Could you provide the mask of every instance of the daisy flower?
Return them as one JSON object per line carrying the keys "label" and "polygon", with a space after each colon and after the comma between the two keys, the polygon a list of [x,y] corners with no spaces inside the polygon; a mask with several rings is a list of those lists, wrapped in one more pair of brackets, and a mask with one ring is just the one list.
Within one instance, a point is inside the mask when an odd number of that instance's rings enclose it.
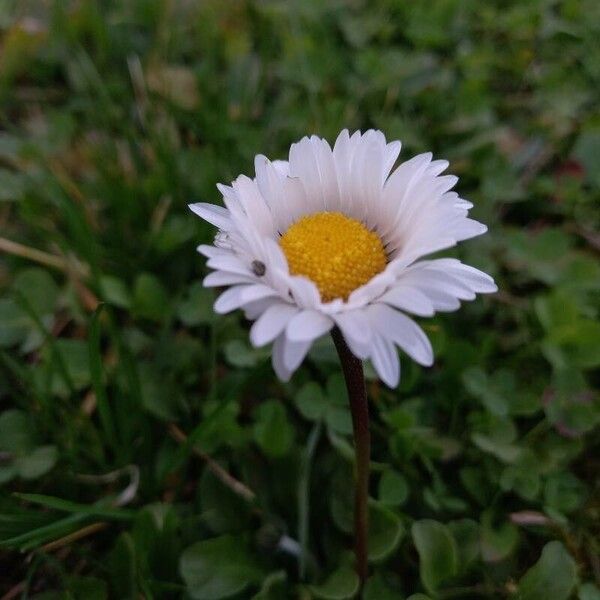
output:
{"label": "daisy flower", "polygon": [[433,160],[431,153],[420,154],[395,166],[401,149],[400,141],[387,142],[383,132],[370,130],[365,133],[341,131],[333,147],[316,135],[291,145],[288,161],[272,161],[259,154],[255,159],[255,178],[240,175],[230,186],[218,185],[226,207],[204,203],[190,204],[192,211],[219,229],[213,245],[201,245],[198,249],[213,271],[203,280],[206,287],[227,287],[213,306],[218,314],[241,309],[253,323],[249,340],[257,347],[273,343],[272,362],[278,377],[287,382],[316,340],[336,327],[354,356],[361,360],[370,359],[380,378],[391,388],[399,384],[400,368],[397,347],[421,365],[431,366],[434,356],[427,336],[411,316],[430,317],[436,312],[458,310],[461,301],[473,300],[476,294],[497,291],[492,277],[454,258],[423,258],[487,231],[486,226],[468,217],[472,204],[453,191],[457,177],[443,174],[449,163],[444,160]]}

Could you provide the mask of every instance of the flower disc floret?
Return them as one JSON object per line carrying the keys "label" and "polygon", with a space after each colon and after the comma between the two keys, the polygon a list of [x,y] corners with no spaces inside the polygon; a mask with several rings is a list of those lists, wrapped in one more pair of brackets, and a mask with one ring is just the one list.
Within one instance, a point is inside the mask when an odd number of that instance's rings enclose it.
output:
{"label": "flower disc floret", "polygon": [[346,300],[351,292],[368,282],[385,268],[387,260],[385,249],[380,237],[357,220],[337,212],[324,211],[305,216],[293,223],[280,239],[280,244],[286,256],[291,274],[305,276],[314,282],[319,290],[323,301],[330,301],[337,298]]}

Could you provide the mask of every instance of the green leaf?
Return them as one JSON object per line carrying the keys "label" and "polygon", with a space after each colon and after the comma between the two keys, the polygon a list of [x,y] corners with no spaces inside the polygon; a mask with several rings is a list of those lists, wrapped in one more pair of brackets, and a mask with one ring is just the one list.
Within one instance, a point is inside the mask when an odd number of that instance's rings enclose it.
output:
{"label": "green leaf", "polygon": [[597,586],[592,583],[586,583],[580,586],[578,594],[579,600],[600,600],[600,590]]}
{"label": "green leaf", "polygon": [[24,479],[35,479],[45,474],[51,470],[57,462],[58,456],[58,452],[56,447],[52,445],[38,447],[25,456],[20,456],[15,459],[14,465],[18,475]]}
{"label": "green leaf", "polygon": [[555,510],[565,514],[571,513],[579,508],[585,500],[586,494],[586,486],[574,475],[568,471],[563,473],[556,473],[549,476],[546,482],[544,490],[544,497],[545,505]]}
{"label": "green leaf", "polygon": [[420,575],[422,583],[429,592],[433,594],[444,584],[457,575],[459,562],[458,552],[454,538],[447,526],[439,522],[431,520],[422,520],[414,523],[412,527],[412,536],[420,558]]}
{"label": "green leaf", "polygon": [[327,409],[327,405],[321,388],[316,382],[309,382],[302,387],[296,395],[294,400],[297,408],[304,418],[313,421],[319,420],[323,418]]}
{"label": "green leaf", "polygon": [[135,313],[140,317],[159,322],[164,319],[168,311],[169,299],[167,292],[159,279],[154,275],[147,273],[141,273],[137,278],[134,285],[133,300],[133,308]]}
{"label": "green leaf", "polygon": [[287,580],[287,576],[285,571],[277,571],[272,573],[266,577],[262,585],[261,589],[256,595],[252,597],[252,600],[287,600],[288,596],[286,591],[285,584]]}
{"label": "green leaf", "polygon": [[177,308],[177,315],[181,322],[188,327],[211,323],[214,319],[214,312],[212,307],[214,302],[214,292],[204,287],[201,282],[195,282],[190,288],[188,294],[184,300],[180,302]]}
{"label": "green leaf", "polygon": [[568,600],[577,583],[577,566],[574,560],[560,542],[552,541],[547,544],[542,551],[541,557],[535,565],[529,569],[519,582],[517,600],[549,600]]}
{"label": "green leaf", "polygon": [[0,414],[0,449],[11,453],[20,455],[30,452],[33,448],[35,444],[35,437],[33,427],[27,414],[17,409],[10,409]]}
{"label": "green leaf", "polygon": [[315,423],[312,428],[307,440],[306,445],[302,453],[297,488],[298,530],[298,535],[301,551],[299,563],[299,571],[300,579],[304,580],[309,560],[309,540],[311,476],[314,457],[321,434],[321,423]]}
{"label": "green leaf", "polygon": [[260,405],[255,413],[256,419],[253,431],[255,440],[265,454],[272,458],[276,458],[281,457],[288,453],[292,445],[294,436],[294,430],[288,420],[286,411],[283,405],[278,400],[269,400]]}
{"label": "green leaf", "polygon": [[101,346],[100,316],[104,308],[104,304],[99,304],[95,310],[90,320],[89,328],[88,343],[89,365],[91,381],[96,398],[100,420],[106,440],[109,446],[116,450],[117,446],[117,436],[110,404],[107,395],[103,375],[104,367]]}
{"label": "green leaf", "polygon": [[105,275],[100,278],[100,290],[102,299],[108,304],[112,305],[118,308],[129,309],[131,305],[131,295],[125,283],[119,278],[109,275]]}
{"label": "green leaf", "polygon": [[326,405],[325,418],[325,422],[330,429],[335,432],[342,435],[348,435],[352,433],[353,429],[351,413],[347,406],[339,406],[331,404]]}
{"label": "green leaf", "polygon": [[365,586],[363,593],[363,600],[400,600],[402,596],[397,589],[392,588],[385,579],[382,573],[377,573],[369,578]]}
{"label": "green leaf", "polygon": [[156,417],[165,421],[170,421],[176,418],[177,411],[174,405],[177,398],[173,391],[173,387],[168,384],[158,371],[155,365],[143,362],[138,363],[140,383],[140,388],[142,396],[142,404],[145,410]]}
{"label": "green leaf", "polygon": [[507,520],[496,526],[492,523],[492,514],[490,511],[483,513],[481,520],[481,551],[484,562],[498,562],[509,556],[515,550],[519,537],[519,533],[516,526]]}
{"label": "green leaf", "polygon": [[224,353],[228,363],[235,367],[244,368],[257,366],[260,356],[260,352],[251,347],[246,341],[239,339],[235,339],[226,343],[224,349]]}
{"label": "green leaf", "polygon": [[471,519],[464,518],[448,523],[449,529],[456,542],[456,546],[458,551],[460,572],[464,572],[476,561],[480,554],[480,528],[479,523]]}
{"label": "green leaf", "polygon": [[0,300],[0,347],[7,348],[22,343],[26,337],[32,325],[31,321],[27,315],[12,299],[5,298]]}
{"label": "green leaf", "polygon": [[253,584],[259,583],[262,579],[263,574],[252,555],[248,551],[245,543],[242,539],[228,535],[198,542],[186,549],[180,559],[180,573],[186,584],[188,593],[192,598],[200,600],[218,600],[230,597],[243,591]]}
{"label": "green leaf", "polygon": [[595,368],[600,365],[600,323],[591,319],[580,318],[574,322],[553,329],[545,338],[543,348],[548,359],[559,367],[563,365],[557,363],[553,349],[559,349],[564,359],[565,364],[585,369]]}
{"label": "green leaf", "polygon": [[54,280],[46,270],[34,267],[20,271],[15,279],[13,285],[13,289],[21,294],[25,299],[33,311],[40,317],[54,313],[58,298],[59,290]]}
{"label": "green leaf", "polygon": [[369,507],[368,555],[369,562],[379,562],[390,556],[397,548],[405,532],[404,527],[400,519],[394,512],[378,503],[372,502]]}
{"label": "green leaf", "polygon": [[233,493],[231,489],[227,487],[209,470],[205,469],[200,480],[198,491],[198,498],[200,510],[208,527],[217,534],[240,532],[248,528],[250,516],[248,503],[237,495]]}
{"label": "green leaf", "polygon": [[401,474],[391,469],[385,469],[379,482],[379,501],[383,504],[389,506],[400,506],[404,504],[408,498],[409,490],[408,484],[405,477]]}
{"label": "green leaf", "polygon": [[136,558],[135,545],[132,537],[129,532],[124,532],[119,535],[113,548],[108,556],[107,565],[107,569],[110,574],[112,586],[116,597],[121,598],[137,598],[136,564]]}
{"label": "green leaf", "polygon": [[25,191],[27,186],[27,181],[26,176],[22,173],[10,171],[0,167],[0,202],[7,201],[12,201],[19,200]]}
{"label": "green leaf", "polygon": [[600,162],[598,158],[600,155],[600,128],[593,128],[584,131],[580,134],[576,142],[573,150],[573,154],[576,159],[584,165],[586,176],[590,182],[597,188],[600,188]]}
{"label": "green leaf", "polygon": [[105,581],[96,577],[88,577],[74,576],[68,578],[67,586],[73,600],[106,600],[108,597],[108,588]]}
{"label": "green leaf", "polygon": [[[79,339],[64,339],[62,338],[55,341],[55,347],[66,369],[70,382],[75,390],[80,390],[91,385],[90,354],[88,344],[85,340]],[[54,371],[53,384],[53,392],[57,395],[62,397],[66,396],[69,392],[67,385],[60,373]]]}
{"label": "green leaf", "polygon": [[15,496],[25,501],[43,506],[55,510],[67,512],[85,516],[95,516],[105,518],[120,520],[129,520],[133,514],[128,509],[122,508],[113,508],[102,506],[100,501],[96,504],[82,504],[56,497],[39,494],[16,493]]}
{"label": "green leaf", "polygon": [[354,598],[358,591],[359,587],[359,579],[354,569],[348,566],[343,566],[330,575],[324,583],[318,586],[310,586],[311,591],[315,597],[321,600],[346,600]]}

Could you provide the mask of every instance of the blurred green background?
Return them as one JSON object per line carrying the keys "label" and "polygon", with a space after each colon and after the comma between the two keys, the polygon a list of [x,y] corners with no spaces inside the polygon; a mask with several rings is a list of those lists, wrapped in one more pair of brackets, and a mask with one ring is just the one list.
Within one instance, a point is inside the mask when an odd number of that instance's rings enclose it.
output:
{"label": "blurred green background", "polygon": [[598,400],[600,264],[600,4],[595,0],[373,0],[230,0],[30,1],[0,0],[0,596],[4,599],[197,598],[340,600],[356,597],[357,583],[351,569],[352,455],[350,418],[332,344],[324,339],[287,386],[276,381],[267,350],[251,350],[241,315],[214,318],[214,292],[200,287],[205,268],[194,248],[215,234],[185,207],[191,201],[220,202],[215,184],[252,171],[255,153],[283,159],[290,143],[311,132],[333,141],[339,130],[375,127],[404,143],[402,157],[429,150],[450,161],[461,195],[475,202],[474,216],[488,224],[491,233],[457,248],[455,255],[493,274],[501,291],[422,324],[435,344],[436,366],[424,370],[402,356],[402,383],[392,392],[371,377],[373,464],[371,487],[371,576],[364,599],[513,598],[524,600],[600,599],[600,408]]}

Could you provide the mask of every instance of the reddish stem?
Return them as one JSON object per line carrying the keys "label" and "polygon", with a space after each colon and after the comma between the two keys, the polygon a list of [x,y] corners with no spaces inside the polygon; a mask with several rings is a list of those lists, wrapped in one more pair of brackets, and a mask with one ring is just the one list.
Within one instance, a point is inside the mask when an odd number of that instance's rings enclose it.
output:
{"label": "reddish stem", "polygon": [[339,356],[348,392],[350,407],[352,416],[355,450],[356,466],[355,511],[355,544],[356,570],[362,586],[366,581],[368,573],[367,549],[368,521],[368,495],[370,451],[370,438],[368,405],[365,380],[363,370],[362,362],[352,353],[338,328],[333,328],[332,337]]}

